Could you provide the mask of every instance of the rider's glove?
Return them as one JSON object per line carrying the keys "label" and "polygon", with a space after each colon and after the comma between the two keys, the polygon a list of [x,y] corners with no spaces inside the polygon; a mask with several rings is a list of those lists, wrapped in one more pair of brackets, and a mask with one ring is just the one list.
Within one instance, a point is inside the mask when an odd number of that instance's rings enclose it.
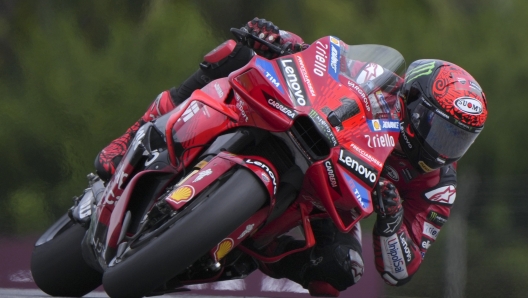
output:
{"label": "rider's glove", "polygon": [[394,184],[388,180],[381,177],[377,187],[373,192],[374,211],[378,214],[375,227],[375,231],[379,235],[388,237],[398,231],[402,224],[403,210],[400,196]]}
{"label": "rider's glove", "polygon": [[[279,30],[279,28],[270,21],[263,19],[255,18],[248,22],[242,29],[253,35],[258,37],[271,43],[279,46],[286,52],[297,52],[306,48],[307,46],[300,37],[290,32]],[[252,48],[260,55],[269,58],[274,58],[278,56],[278,53],[272,52],[267,46],[248,38],[248,46]]]}

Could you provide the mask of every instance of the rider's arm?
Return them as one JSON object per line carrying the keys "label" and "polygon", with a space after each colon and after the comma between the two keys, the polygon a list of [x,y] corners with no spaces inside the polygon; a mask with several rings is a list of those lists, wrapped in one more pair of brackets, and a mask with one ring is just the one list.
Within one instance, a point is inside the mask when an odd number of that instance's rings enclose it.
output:
{"label": "rider's arm", "polygon": [[[169,90],[173,102],[176,106],[188,98],[195,90],[203,88],[206,84],[213,80],[226,77],[232,72],[242,67],[248,63],[255,54],[261,55],[267,57],[271,57],[270,53],[254,42],[246,45],[240,43],[236,44],[233,40],[225,42],[204,56],[204,61],[200,64],[200,68],[178,87],[174,87]],[[245,30],[252,34],[259,36],[269,41],[284,45],[290,46],[297,51],[304,50],[307,46],[301,38],[297,35],[287,31],[281,30],[271,22],[261,19],[256,18],[246,24]]]}
{"label": "rider's arm", "polygon": [[399,181],[393,181],[397,187],[403,200],[403,217],[401,225],[396,231],[390,231],[390,227],[379,223],[383,222],[378,218],[374,231],[374,246],[376,267],[385,281],[390,285],[399,286],[408,282],[417,271],[429,248],[435,241],[440,231],[450,214],[450,210],[456,195],[456,165],[450,165],[428,174],[418,176],[410,180],[405,175],[406,168],[396,170],[396,165],[390,169],[394,171],[388,178],[395,178]]}

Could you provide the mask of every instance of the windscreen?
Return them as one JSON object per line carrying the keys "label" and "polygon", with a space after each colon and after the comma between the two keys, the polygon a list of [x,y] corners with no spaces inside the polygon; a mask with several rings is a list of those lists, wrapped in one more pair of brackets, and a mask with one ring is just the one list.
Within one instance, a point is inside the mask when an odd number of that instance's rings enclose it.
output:
{"label": "windscreen", "polygon": [[403,74],[405,70],[405,62],[403,56],[396,50],[387,46],[377,45],[356,45],[354,46],[342,47],[340,62],[340,74],[355,82],[360,90],[356,90],[365,93],[365,98],[369,99],[369,104],[372,108],[372,112],[371,116],[373,119],[382,118],[387,118],[394,106],[399,103],[397,99],[397,94],[403,81]]}

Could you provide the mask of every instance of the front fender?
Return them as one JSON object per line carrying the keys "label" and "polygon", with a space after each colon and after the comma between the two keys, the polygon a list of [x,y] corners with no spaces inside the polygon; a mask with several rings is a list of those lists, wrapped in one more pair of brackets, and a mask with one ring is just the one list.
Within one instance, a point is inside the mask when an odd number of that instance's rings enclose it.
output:
{"label": "front fender", "polygon": [[177,186],[165,199],[168,204],[175,210],[181,209],[186,203],[190,201],[218,179],[229,171],[234,167],[238,165],[248,168],[263,184],[268,192],[270,200],[270,206],[274,206],[276,190],[277,191],[279,178],[275,169],[271,163],[262,157],[237,155],[225,152],[221,152],[209,161],[202,161],[190,174],[177,184]]}

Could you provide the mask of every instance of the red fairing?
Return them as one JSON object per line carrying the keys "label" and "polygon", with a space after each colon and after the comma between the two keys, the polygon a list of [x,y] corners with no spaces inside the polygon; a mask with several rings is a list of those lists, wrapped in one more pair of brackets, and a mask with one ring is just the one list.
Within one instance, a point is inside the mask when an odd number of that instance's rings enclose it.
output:
{"label": "red fairing", "polygon": [[381,237],[374,233],[374,244],[376,268],[388,284],[397,286],[405,284],[417,271],[430,245],[436,240],[441,228],[450,215],[450,210],[456,196],[456,164],[443,167],[435,171],[421,175],[415,171],[407,160],[393,154],[387,160],[382,176],[392,181],[396,186],[403,200],[404,218],[400,229],[390,237]]}

